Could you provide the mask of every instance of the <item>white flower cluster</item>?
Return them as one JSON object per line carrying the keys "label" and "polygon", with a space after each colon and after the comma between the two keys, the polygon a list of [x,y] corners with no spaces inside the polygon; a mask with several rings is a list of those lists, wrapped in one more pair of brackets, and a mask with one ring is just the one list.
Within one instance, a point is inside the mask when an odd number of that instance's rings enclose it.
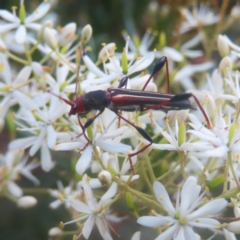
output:
{"label": "white flower cluster", "polygon": [[[82,227],[78,234],[88,240],[95,224],[103,239],[112,239],[112,223],[124,222],[124,218],[116,217],[111,210],[111,205],[125,196],[127,205],[137,218],[137,224],[158,229],[158,239],[201,239],[199,228],[209,229],[216,234],[225,235],[226,239],[236,239],[234,233],[239,233],[240,225],[239,179],[240,175],[240,106],[239,73],[231,69],[239,64],[240,47],[234,44],[227,36],[219,35],[217,44],[222,59],[217,69],[211,61],[192,65],[187,65],[177,72],[178,62],[182,62],[186,58],[196,58],[203,55],[204,51],[189,49],[206,40],[201,31],[178,50],[165,46],[159,51],[148,51],[155,37],[149,30],[138,47],[125,33],[126,46],[122,52],[117,52],[115,43],[104,44],[95,63],[88,55],[88,45],[92,35],[92,29],[89,24],[82,29],[79,42],[76,23],[70,23],[60,29],[54,27],[54,23],[46,16],[52,6],[45,0],[31,15],[26,14],[24,2],[20,1],[19,16],[14,7],[12,13],[6,10],[0,10],[0,61],[0,127],[2,131],[7,124],[9,131],[16,127],[18,137],[8,144],[8,152],[0,157],[0,195],[18,201],[18,206],[27,207],[37,204],[35,199],[28,196],[22,197],[22,190],[15,182],[21,174],[39,186],[39,181],[30,171],[40,166],[43,171],[48,172],[54,168],[56,164],[52,158],[52,151],[70,151],[71,156],[78,157],[74,172],[82,177],[79,183],[74,177],[67,188],[58,180],[58,190],[48,190],[51,196],[58,199],[50,204],[50,208],[57,209],[63,201],[66,207],[73,209],[81,215],[61,226],[81,221]],[[118,88],[120,79],[126,78],[123,89],[141,90],[152,73],[144,73],[157,59],[167,55],[170,78],[175,71],[174,79],[195,96],[202,107],[202,111],[169,111],[166,115],[163,111],[151,109],[143,113],[133,111],[117,113],[102,106],[90,111],[92,104],[84,94],[103,89],[106,97],[109,89]],[[190,30],[217,23],[221,17],[206,7],[194,9],[192,13],[186,9],[180,9],[185,20],[178,34],[184,34]],[[193,73],[204,72],[214,67],[213,74],[199,83],[200,88],[195,87],[192,80]],[[235,219],[226,224],[227,219],[220,216],[228,205],[234,209]],[[223,192],[211,200],[211,191],[222,183]],[[119,95],[118,99],[128,107],[133,98]],[[156,92],[157,87],[151,80],[145,91]],[[58,227],[50,230],[49,236],[64,234]],[[83,110],[81,115],[67,116],[74,108]],[[149,148],[148,131],[154,142]],[[136,232],[132,239],[140,239],[140,232]],[[103,100],[95,95],[94,100],[98,104]],[[36,51],[41,59],[36,61],[33,56]],[[35,160],[28,163],[28,155]],[[141,101],[144,96],[139,95],[137,100]],[[148,188],[147,193],[143,193],[144,186]],[[148,216],[138,217],[145,212]],[[105,185],[105,191],[98,190]],[[143,212],[139,209],[144,206]],[[149,153],[154,148],[153,154]]]}

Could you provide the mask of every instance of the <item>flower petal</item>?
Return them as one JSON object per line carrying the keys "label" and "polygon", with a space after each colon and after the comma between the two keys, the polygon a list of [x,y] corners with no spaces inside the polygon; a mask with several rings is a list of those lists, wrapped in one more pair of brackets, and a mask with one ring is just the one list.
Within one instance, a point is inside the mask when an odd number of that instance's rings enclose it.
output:
{"label": "flower petal", "polygon": [[31,137],[30,137],[13,140],[14,141],[10,142],[8,146],[9,150],[19,149],[23,149],[27,148],[32,145],[35,141],[37,137],[35,136]]}
{"label": "flower petal", "polygon": [[8,181],[7,186],[7,190],[8,188],[9,193],[18,198],[22,196],[23,193],[21,188],[14,182],[12,181]]}
{"label": "flower petal", "polygon": [[175,216],[176,211],[175,210],[167,192],[164,186],[159,182],[155,181],[153,185],[153,189],[156,197],[158,201],[164,208],[169,214],[171,216]]}
{"label": "flower petal", "polygon": [[20,25],[16,31],[15,34],[15,39],[16,43],[21,44],[25,43],[26,39],[26,27],[24,25]]}
{"label": "flower petal", "polygon": [[117,143],[116,143],[112,141],[102,141],[98,140],[96,144],[98,146],[108,152],[110,152],[121,153],[126,152],[131,150],[131,146],[125,144]]}
{"label": "flower petal", "polygon": [[25,22],[27,23],[36,21],[43,17],[49,10],[51,6],[51,4],[49,2],[45,1],[43,2],[42,2],[32,14],[27,17],[26,16]]}
{"label": "flower petal", "polygon": [[47,128],[47,144],[49,148],[52,148],[56,143],[56,133],[52,125],[48,125]]}
{"label": "flower petal", "polygon": [[0,32],[1,33],[3,33],[11,31],[13,29],[17,28],[19,24],[17,23],[7,23],[9,24],[1,25]]}
{"label": "flower petal", "polygon": [[77,212],[82,213],[91,214],[92,212],[88,205],[86,205],[86,204],[82,202],[77,199],[69,199],[67,200],[70,204]]}
{"label": "flower petal", "polygon": [[104,200],[112,198],[116,193],[117,192],[118,184],[115,182],[113,182],[106,193],[101,197],[101,200]]}
{"label": "flower petal", "polygon": [[162,226],[168,223],[169,221],[169,220],[162,216],[144,216],[139,218],[138,217],[137,223],[144,226],[149,227],[157,227]]}
{"label": "flower petal", "polygon": [[85,145],[84,143],[78,142],[68,142],[66,143],[61,143],[56,145],[52,147],[53,150],[60,151],[68,151],[76,149],[80,149],[84,147]]}
{"label": "flower petal", "polygon": [[0,17],[9,22],[20,23],[20,19],[10,12],[6,10],[0,10]]}
{"label": "flower petal", "polygon": [[88,167],[89,167],[92,156],[92,147],[90,144],[83,152],[77,163],[75,169],[76,167],[76,172],[81,175],[85,172]]}
{"label": "flower petal", "polygon": [[95,219],[93,215],[90,215],[86,222],[85,222],[83,226],[82,233],[86,240],[87,239],[88,239],[92,231],[94,224],[95,220],[94,222]]}
{"label": "flower petal", "polygon": [[188,218],[190,220],[192,220],[200,217],[209,216],[213,215],[213,216],[217,215],[226,207],[228,202],[224,199],[217,199],[208,203],[201,207],[197,210],[189,215]]}
{"label": "flower petal", "polygon": [[41,132],[35,140],[35,141],[29,151],[29,155],[32,156],[36,153],[41,146],[44,141],[44,138],[46,134],[46,130],[48,130],[44,127],[45,128],[42,128]]}
{"label": "flower petal", "polygon": [[112,240],[112,238],[109,232],[109,230],[106,220],[104,218],[100,218],[98,215],[95,220],[96,222],[96,224],[100,233],[100,234],[104,240]]}
{"label": "flower petal", "polygon": [[44,142],[43,141],[41,148],[41,165],[42,169],[46,172],[50,171],[53,167],[54,165],[52,161],[51,154],[49,148],[48,148],[46,143]]}
{"label": "flower petal", "polygon": [[142,70],[146,68],[150,65],[151,65],[154,60],[155,56],[155,53],[154,52],[150,52],[139,60],[135,61],[133,65],[130,68],[129,66],[128,75],[130,75],[134,73]]}

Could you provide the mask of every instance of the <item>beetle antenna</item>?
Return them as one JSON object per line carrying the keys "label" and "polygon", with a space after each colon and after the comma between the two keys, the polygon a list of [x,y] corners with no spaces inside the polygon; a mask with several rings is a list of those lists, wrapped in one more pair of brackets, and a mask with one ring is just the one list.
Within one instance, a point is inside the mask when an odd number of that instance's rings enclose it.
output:
{"label": "beetle antenna", "polygon": [[64,101],[66,103],[72,107],[73,105],[73,103],[66,99],[65,99],[62,97],[54,93],[49,90],[46,91],[53,95]]}

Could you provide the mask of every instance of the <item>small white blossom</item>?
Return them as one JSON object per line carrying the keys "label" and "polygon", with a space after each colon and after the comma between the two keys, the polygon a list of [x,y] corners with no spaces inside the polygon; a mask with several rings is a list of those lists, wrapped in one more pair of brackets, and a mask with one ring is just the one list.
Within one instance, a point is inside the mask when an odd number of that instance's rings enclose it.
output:
{"label": "small white blossom", "polygon": [[34,184],[39,185],[39,181],[33,174],[32,176],[31,170],[32,170],[39,166],[39,163],[36,163],[32,162],[27,164],[28,157],[23,157],[23,153],[25,153],[21,150],[16,150],[14,151],[8,151],[5,156],[0,155],[0,190],[2,193],[7,195],[8,193],[12,195],[17,198],[21,197],[22,195],[22,189],[14,182],[19,179],[20,175],[22,175],[34,183]]}
{"label": "small white blossom", "polygon": [[[28,110],[33,110],[35,107],[35,105],[31,100],[25,93],[28,93],[29,89],[27,85],[28,85],[28,80],[32,71],[31,67],[30,66],[26,66],[19,72],[17,76],[13,79],[11,67],[10,66],[7,58],[4,54],[0,53],[0,79],[2,79],[2,82],[0,82],[0,94],[3,98],[1,99],[0,106],[0,120],[4,119],[10,107],[11,107],[17,104],[21,105],[21,106],[30,109]],[[0,130],[3,126],[4,125],[0,125]]]}
{"label": "small white blossom", "polygon": [[78,212],[84,214],[84,215],[74,220],[65,223],[64,226],[65,225],[77,222],[84,222],[83,225],[82,233],[78,236],[79,238],[82,234],[86,240],[87,239],[88,239],[90,235],[95,224],[96,224],[97,227],[103,239],[107,240],[111,240],[112,239],[106,218],[107,210],[106,206],[110,201],[110,199],[100,200],[101,201],[97,202],[93,195],[92,189],[91,189],[87,179],[88,178],[86,174],[83,177],[82,184],[84,191],[84,192],[86,199],[86,203],[78,200],[76,199],[71,199],[67,200],[71,206],[73,208]]}
{"label": "small white blossom", "polygon": [[227,205],[227,201],[224,199],[218,199],[210,201],[204,205],[204,201],[203,197],[204,193],[200,194],[201,188],[197,183],[197,179],[194,177],[188,177],[187,181],[184,184],[182,190],[177,193],[176,207],[174,207],[166,190],[164,186],[159,182],[154,182],[153,187],[155,195],[158,201],[162,206],[166,212],[167,212],[168,216],[163,216],[156,213],[154,215],[156,216],[148,216],[140,217],[137,222],[143,226],[152,227],[169,226],[167,230],[162,233],[156,238],[157,240],[164,239],[196,239],[196,236],[200,237],[194,232],[193,227],[200,228],[207,228],[213,231],[215,231],[216,226],[220,225],[220,222],[212,218],[210,218],[220,214],[224,209]]}
{"label": "small white blossom", "polygon": [[[56,198],[58,198],[49,204],[50,208],[55,209],[59,207],[62,203],[60,199],[59,198],[59,194],[61,194],[61,198],[62,197],[67,200],[68,199],[75,199],[79,198],[79,197],[81,193],[82,192],[80,188],[78,189],[74,189],[73,184],[73,182],[70,182],[70,184],[68,186],[64,187],[61,181],[57,181],[58,190],[49,189],[49,192],[52,197]],[[67,201],[64,202],[66,208],[69,208],[70,206],[69,202]]]}
{"label": "small white blossom", "polygon": [[[11,31],[15,29],[16,29],[15,34],[15,41],[20,44],[22,44],[26,42],[27,33],[27,29],[36,30],[34,31],[39,31],[41,27],[41,24],[35,22],[45,16],[51,6],[49,2],[44,1],[44,2],[40,4],[36,10],[31,14],[25,18],[22,16],[17,17],[16,14],[16,10],[14,7],[13,12],[14,13],[11,13],[6,10],[0,10],[0,17],[4,19],[4,20],[9,23],[5,23],[4,25],[1,25],[0,32],[1,33],[3,33]],[[24,1],[22,0],[20,2],[20,10],[22,10],[22,12],[25,12]]]}
{"label": "small white blossom", "polygon": [[219,16],[214,14],[211,9],[207,6],[201,6],[198,8],[199,7],[194,7],[191,13],[187,8],[182,8],[180,11],[185,20],[182,24],[181,28],[180,29],[180,33],[184,33],[193,29],[201,27],[207,25],[211,25],[219,21]]}
{"label": "small white blossom", "polygon": [[[67,151],[76,149],[80,150],[84,148],[84,149],[76,165],[76,170],[78,174],[82,174],[89,168],[92,157],[93,147],[95,146],[102,150],[107,151],[119,153],[123,153],[128,151],[132,148],[130,146],[125,144],[119,143],[124,135],[124,133],[128,128],[125,126],[117,128],[117,123],[115,114],[110,111],[106,109],[102,115],[94,121],[93,126],[93,138],[89,144],[84,136],[72,138],[71,141],[64,142],[57,145],[53,147],[54,150]],[[79,136],[79,132],[81,133],[82,131],[79,126],[75,126],[76,128],[77,136]]]}

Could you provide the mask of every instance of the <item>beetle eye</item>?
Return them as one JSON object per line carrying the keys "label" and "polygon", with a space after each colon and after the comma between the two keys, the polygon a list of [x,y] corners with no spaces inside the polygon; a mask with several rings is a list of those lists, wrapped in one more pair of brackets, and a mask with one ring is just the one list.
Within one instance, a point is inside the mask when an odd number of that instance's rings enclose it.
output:
{"label": "beetle eye", "polygon": [[72,109],[75,110],[76,110],[77,106],[76,104],[73,104]]}

